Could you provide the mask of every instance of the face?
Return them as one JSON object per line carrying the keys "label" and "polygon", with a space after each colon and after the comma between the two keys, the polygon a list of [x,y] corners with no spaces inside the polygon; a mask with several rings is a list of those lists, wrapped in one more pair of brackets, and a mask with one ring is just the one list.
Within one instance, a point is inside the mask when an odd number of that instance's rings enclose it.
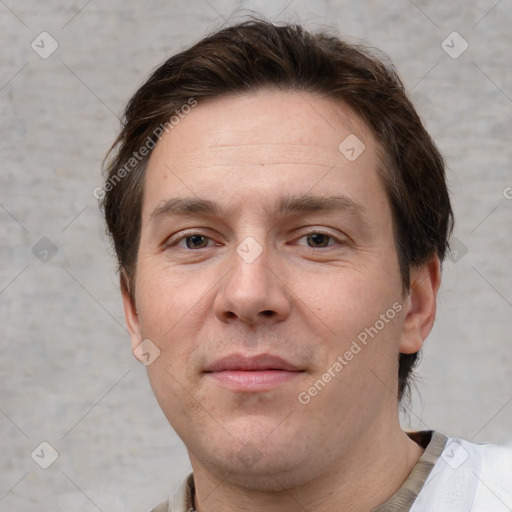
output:
{"label": "face", "polygon": [[235,481],[257,482],[268,487],[274,475],[297,484],[333,468],[343,457],[385,424],[396,421],[398,354],[414,344],[405,329],[411,299],[404,297],[393,236],[391,210],[377,170],[379,163],[376,145],[362,121],[347,106],[310,93],[262,91],[245,95],[232,95],[199,103],[155,148],[148,165],[143,202],[141,234],[133,303],[126,292],[123,297],[134,348],[148,338],[161,352],[147,368],[152,388],[166,417],[186,445],[195,471],[200,466]]}

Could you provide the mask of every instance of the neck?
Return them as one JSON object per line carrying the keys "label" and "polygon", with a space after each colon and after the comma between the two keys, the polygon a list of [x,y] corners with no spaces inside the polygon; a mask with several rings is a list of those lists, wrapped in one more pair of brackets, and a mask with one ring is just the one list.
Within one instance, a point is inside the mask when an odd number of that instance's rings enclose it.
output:
{"label": "neck", "polygon": [[[295,512],[299,510],[314,510],[318,512],[341,510],[348,512],[367,512],[384,502],[396,492],[407,478],[424,450],[418,444],[411,440],[395,421],[392,428],[383,429],[381,424],[369,429],[330,467],[325,467],[322,473],[314,475],[306,484],[282,486],[281,490],[266,490],[244,487],[231,483],[228,475],[219,475],[211,473],[196,459],[191,456],[196,491],[195,508],[198,512],[233,512],[243,510],[249,512]],[[279,474],[275,480],[279,482]]]}

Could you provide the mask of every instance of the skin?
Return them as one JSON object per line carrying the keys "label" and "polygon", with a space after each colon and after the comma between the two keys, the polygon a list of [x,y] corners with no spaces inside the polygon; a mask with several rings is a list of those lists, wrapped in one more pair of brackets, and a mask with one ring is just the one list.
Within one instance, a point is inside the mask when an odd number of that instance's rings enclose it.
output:
{"label": "skin", "polygon": [[[401,486],[424,450],[399,428],[397,388],[398,353],[418,352],[434,321],[440,273],[438,257],[411,271],[411,292],[404,294],[393,237],[391,209],[377,170],[380,164],[377,145],[362,120],[346,105],[309,93],[262,91],[201,101],[154,149],[148,165],[143,203],[141,236],[133,295],[122,279],[123,301],[133,349],[148,337],[162,352],[148,368],[151,385],[165,416],[187,447],[196,482],[196,509],[200,512],[329,510],[368,511],[386,500]],[[241,392],[223,387],[203,373],[208,364],[235,351],[248,355],[269,353],[280,356],[304,371],[288,382],[264,392]],[[298,394],[307,390],[348,350],[358,334],[374,324],[396,302],[403,309],[305,405],[299,402]],[[342,195],[360,206],[276,215],[273,208],[285,194],[325,196]],[[218,214],[194,213],[189,215],[153,214],[170,199],[185,198],[214,200],[224,211]],[[366,150],[352,163],[337,148],[350,133],[364,142]],[[250,264],[235,251],[248,236],[257,241],[263,252]]]}

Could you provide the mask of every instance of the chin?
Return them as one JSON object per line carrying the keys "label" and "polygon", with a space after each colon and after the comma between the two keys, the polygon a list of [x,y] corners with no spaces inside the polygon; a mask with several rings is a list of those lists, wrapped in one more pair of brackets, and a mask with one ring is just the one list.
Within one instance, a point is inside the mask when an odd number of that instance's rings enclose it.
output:
{"label": "chin", "polygon": [[311,469],[307,464],[306,461],[299,463],[295,461],[280,461],[279,464],[273,461],[266,463],[260,462],[249,468],[244,464],[238,461],[230,463],[225,460],[221,461],[217,461],[211,470],[216,472],[222,480],[229,483],[249,490],[271,492],[278,492],[297,487],[305,484],[314,478]]}
{"label": "chin", "polygon": [[[233,438],[223,439],[224,443],[217,443],[203,447],[203,453],[200,462],[221,479],[230,483],[247,489],[271,492],[277,492],[302,485],[312,480],[315,474],[314,453],[307,453],[304,444],[299,441],[296,436],[282,436],[271,441],[267,432],[266,436],[253,436],[252,440],[245,443],[233,442]],[[316,469],[320,472],[325,463],[321,462]],[[215,454],[211,452],[212,445],[216,446]],[[245,439],[251,438],[246,432]]]}

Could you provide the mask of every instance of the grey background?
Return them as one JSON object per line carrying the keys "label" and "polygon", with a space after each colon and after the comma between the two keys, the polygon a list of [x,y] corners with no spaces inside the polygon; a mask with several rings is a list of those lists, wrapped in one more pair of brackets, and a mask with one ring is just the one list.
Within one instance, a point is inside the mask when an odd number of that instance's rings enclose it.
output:
{"label": "grey background", "polygon": [[[508,444],[512,441],[512,274],[510,270],[512,201],[505,197],[512,186],[512,104],[511,47],[512,0],[464,2],[428,1],[287,1],[229,2],[225,0],[155,1],[26,1],[0,0],[0,137],[1,159],[0,214],[0,511],[144,511],[167,497],[189,469],[186,451],[166,421],[152,395],[143,366],[132,356],[124,323],[113,258],[92,190],[101,184],[100,163],[120,124],[117,118],[130,96],[158,63],[224,24],[241,20],[240,9],[253,9],[276,21],[302,22],[314,30],[332,27],[350,40],[375,46],[389,53],[425,123],[447,160],[449,181],[457,218],[454,247],[458,250],[445,265],[437,323],[427,342],[412,405],[403,414],[404,427],[440,430],[446,434],[481,442]],[[59,458],[47,470],[40,468],[30,454],[44,440],[57,450]],[[30,47],[43,30],[49,32],[60,46],[45,60]],[[470,44],[467,50],[455,60],[440,45],[455,30]]]}

